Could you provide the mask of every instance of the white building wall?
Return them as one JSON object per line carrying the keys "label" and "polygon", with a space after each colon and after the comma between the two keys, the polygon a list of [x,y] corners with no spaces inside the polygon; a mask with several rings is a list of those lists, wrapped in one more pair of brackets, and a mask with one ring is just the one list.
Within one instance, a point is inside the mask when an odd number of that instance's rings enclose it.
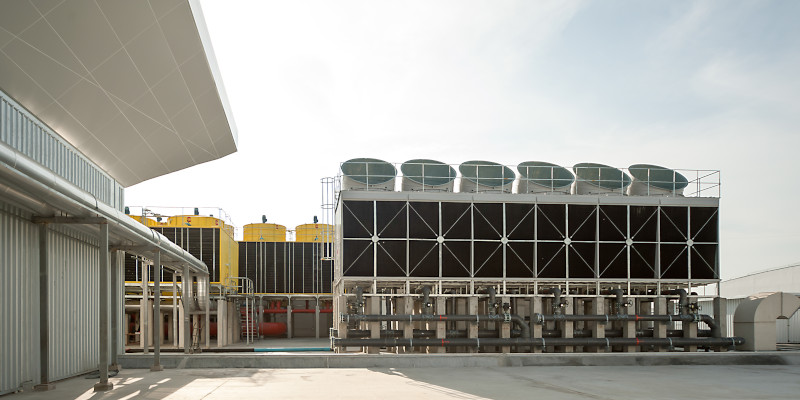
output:
{"label": "white building wall", "polygon": [[756,273],[737,278],[720,282],[720,296],[730,298],[746,297],[757,293],[766,292],[783,292],[796,294],[800,294],[800,263]]}

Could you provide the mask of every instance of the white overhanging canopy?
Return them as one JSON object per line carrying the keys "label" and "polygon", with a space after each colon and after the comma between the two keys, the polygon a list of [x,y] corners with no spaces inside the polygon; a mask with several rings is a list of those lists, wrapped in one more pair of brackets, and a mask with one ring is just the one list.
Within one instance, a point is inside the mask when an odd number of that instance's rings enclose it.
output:
{"label": "white overhanging canopy", "polygon": [[228,155],[237,150],[237,133],[198,0],[138,0],[134,1],[4,1],[0,15],[0,89],[16,100],[108,173],[124,187]]}

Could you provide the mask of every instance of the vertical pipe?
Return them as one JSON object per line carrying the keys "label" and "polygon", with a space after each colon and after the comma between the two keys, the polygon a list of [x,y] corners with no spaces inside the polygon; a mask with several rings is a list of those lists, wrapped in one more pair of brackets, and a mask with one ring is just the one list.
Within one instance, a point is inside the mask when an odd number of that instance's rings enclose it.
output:
{"label": "vertical pipe", "polygon": [[315,304],[315,338],[318,339],[320,338],[320,307],[319,303],[320,301],[319,297],[316,297]]}
{"label": "vertical pipe", "polygon": [[99,368],[100,382],[94,385],[94,391],[105,391],[113,388],[113,384],[108,381],[108,367],[109,363],[108,350],[108,327],[109,323],[108,312],[108,284],[109,250],[108,223],[100,223],[99,241],[100,245],[99,252],[99,344]]}
{"label": "vertical pipe", "polygon": [[287,338],[291,339],[293,335],[292,316],[292,300],[291,296],[288,297],[287,306]]}
{"label": "vertical pipe", "polygon": [[153,345],[154,349],[153,364],[150,369],[152,371],[163,371],[163,368],[160,364],[160,356],[161,334],[162,333],[161,324],[162,319],[160,306],[161,302],[161,254],[160,250],[154,250],[154,279],[154,292],[153,322],[152,326],[153,332]]}

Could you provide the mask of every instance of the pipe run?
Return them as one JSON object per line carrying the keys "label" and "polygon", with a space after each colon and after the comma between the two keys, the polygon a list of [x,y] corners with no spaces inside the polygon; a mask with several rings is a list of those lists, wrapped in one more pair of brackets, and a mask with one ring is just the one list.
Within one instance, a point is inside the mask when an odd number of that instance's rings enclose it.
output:
{"label": "pipe run", "polygon": [[718,326],[715,321],[711,316],[703,314],[662,315],[642,315],[634,314],[630,315],[626,314],[608,315],[554,315],[534,314],[534,323],[541,324],[548,321],[582,321],[603,322],[618,321],[671,322],[675,321],[688,322],[703,322],[707,324],[712,331],[718,330]]}
{"label": "pipe run", "polygon": [[[372,331],[360,329],[351,329],[347,331],[347,338],[369,338]],[[413,332],[413,338],[436,338],[436,330],[415,329]],[[381,330],[380,335],[381,338],[401,338],[405,335],[403,330],[395,329],[393,330]],[[446,338],[467,338],[468,334],[467,330],[446,330]],[[478,338],[498,338],[499,334],[497,330],[485,329],[478,330]],[[589,338],[593,337],[593,330],[576,329],[573,332],[573,338]],[[542,338],[561,338],[564,333],[560,330],[542,330]],[[613,338],[623,337],[623,333],[622,329],[604,330],[604,337]],[[654,337],[654,332],[652,329],[636,330],[636,337],[643,338],[649,338]],[[675,329],[677,330],[667,330],[667,337],[673,338],[680,337],[684,337],[684,331]],[[711,330],[698,330],[698,337],[711,337]],[[516,329],[510,331],[512,338],[521,337],[523,331]]]}
{"label": "pipe run", "polygon": [[[208,285],[208,269],[205,263],[193,256],[187,251],[167,239],[167,238],[101,201],[89,193],[79,189],[75,185],[59,176],[52,171],[33,161],[4,143],[0,142],[0,180],[4,181],[2,186],[4,194],[14,196],[18,193],[26,196],[18,197],[19,201],[27,203],[27,198],[33,197],[39,200],[33,205],[39,209],[44,204],[74,216],[106,218],[110,229],[136,247],[150,251],[158,249],[161,253],[161,265],[176,266],[189,266],[193,274],[198,274],[198,281]],[[200,308],[204,310],[207,305],[207,297],[200,300]]]}
{"label": "pipe run", "polygon": [[472,338],[420,339],[388,338],[357,339],[343,338],[333,340],[333,347],[363,346],[394,347],[428,346],[435,347],[452,347],[457,346],[470,347],[493,346],[532,346],[536,347],[555,346],[634,346],[679,347],[693,346],[704,347],[733,347],[743,345],[745,341],[742,337],[728,337],[724,338],[551,338]]}
{"label": "pipe run", "polygon": [[517,315],[439,315],[417,314],[409,314],[403,315],[399,314],[391,315],[371,315],[349,314],[341,314],[342,322],[360,321],[373,322],[386,322],[390,321],[403,322],[411,322],[422,321],[427,322],[452,321],[479,322],[483,321],[492,322],[514,322],[522,332],[523,337],[527,338],[531,337],[529,326],[523,318]]}

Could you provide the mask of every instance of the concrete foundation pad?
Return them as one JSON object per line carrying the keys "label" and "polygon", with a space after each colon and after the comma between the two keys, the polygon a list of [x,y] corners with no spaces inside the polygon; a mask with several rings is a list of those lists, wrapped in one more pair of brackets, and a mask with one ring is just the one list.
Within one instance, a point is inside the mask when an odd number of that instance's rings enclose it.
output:
{"label": "concrete foundation pad", "polygon": [[34,386],[33,389],[34,391],[39,392],[54,390],[57,386],[53,383],[47,383],[45,384],[39,384]]}
{"label": "concrete foundation pad", "polygon": [[[380,354],[338,354],[322,353],[298,354],[238,353],[184,355],[180,354],[162,354],[160,364],[166,368],[194,369],[199,368],[423,368],[498,367],[549,366],[655,366],[678,365],[800,365],[800,352],[773,352],[677,353],[624,353],[602,354],[582,353],[560,354]],[[152,356],[137,354],[118,355],[118,360],[125,368],[148,369],[153,363]]]}
{"label": "concrete foundation pad", "polygon": [[152,372],[156,372],[163,371],[164,369],[163,365],[153,365],[150,367],[150,371]]}
{"label": "concrete foundation pad", "polygon": [[107,391],[112,390],[114,386],[114,384],[110,382],[106,382],[108,383],[96,383],[93,388],[94,392]]}

